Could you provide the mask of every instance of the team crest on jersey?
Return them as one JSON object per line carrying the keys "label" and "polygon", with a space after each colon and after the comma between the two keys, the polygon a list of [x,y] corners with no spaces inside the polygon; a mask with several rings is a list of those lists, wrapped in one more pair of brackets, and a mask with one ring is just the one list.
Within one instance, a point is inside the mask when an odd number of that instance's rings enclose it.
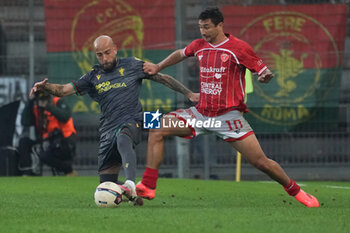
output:
{"label": "team crest on jersey", "polygon": [[124,76],[124,73],[125,69],[124,68],[120,68],[119,71],[120,75],[123,76]]}
{"label": "team crest on jersey", "polygon": [[99,80],[101,76],[100,74],[95,77]]}
{"label": "team crest on jersey", "polygon": [[229,55],[224,53],[225,54],[221,54],[221,58],[222,62],[226,62],[229,58]]}
{"label": "team crest on jersey", "polygon": [[202,59],[203,55],[199,55],[198,57],[199,61]]}

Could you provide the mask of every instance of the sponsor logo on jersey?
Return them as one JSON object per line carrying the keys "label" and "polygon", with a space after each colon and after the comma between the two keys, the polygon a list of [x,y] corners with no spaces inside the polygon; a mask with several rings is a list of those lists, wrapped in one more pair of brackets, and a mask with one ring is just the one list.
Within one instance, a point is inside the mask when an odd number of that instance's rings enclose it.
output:
{"label": "sponsor logo on jersey", "polygon": [[209,73],[213,72],[218,73],[224,73],[226,69],[226,67],[215,68],[213,67],[200,67],[200,72],[205,73]]}
{"label": "sponsor logo on jersey", "polygon": [[222,88],[221,83],[213,83],[215,82],[209,83],[205,82],[201,82],[201,93],[213,95],[220,95],[222,91]]}
{"label": "sponsor logo on jersey", "polygon": [[110,81],[106,81],[108,82],[105,82],[95,85],[96,91],[97,89],[98,94],[100,94],[104,92],[109,91],[110,89],[126,87],[128,86],[123,82],[124,83],[117,83],[111,84]]}
{"label": "sponsor logo on jersey", "polygon": [[217,73],[213,76],[217,79],[219,79],[223,76],[222,75]]}

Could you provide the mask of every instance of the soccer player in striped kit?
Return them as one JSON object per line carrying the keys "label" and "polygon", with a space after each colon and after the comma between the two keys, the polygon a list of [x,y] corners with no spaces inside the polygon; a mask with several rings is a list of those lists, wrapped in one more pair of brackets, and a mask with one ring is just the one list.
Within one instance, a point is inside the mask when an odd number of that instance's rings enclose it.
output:
{"label": "soccer player in striped kit", "polygon": [[[257,56],[249,44],[229,34],[225,34],[223,30],[224,17],[218,8],[208,8],[199,15],[199,29],[203,38],[195,40],[186,47],[175,51],[158,64],[144,63],[144,71],[149,74],[155,74],[166,67],[173,65],[191,56],[196,56],[199,62],[200,80],[200,97],[197,105],[188,109],[182,109],[169,113],[162,120],[168,128],[154,129],[149,133],[146,169],[141,182],[136,185],[137,195],[149,199],[155,198],[155,190],[158,177],[158,170],[163,157],[164,138],[173,135],[188,138],[207,133],[213,133],[229,143],[237,150],[254,166],[282,185],[288,194],[307,207],[318,207],[319,203],[316,198],[302,190],[296,182],[290,179],[278,163],[266,157],[252,129],[241,113],[247,111],[247,107],[244,101],[245,91],[245,72],[246,68],[253,72],[258,74],[258,81],[262,83],[268,83],[274,76],[263,61]],[[222,122],[220,127],[198,127],[198,125],[186,125],[189,127],[181,127],[173,122],[184,122],[193,121],[193,119],[204,121],[213,120]]]}

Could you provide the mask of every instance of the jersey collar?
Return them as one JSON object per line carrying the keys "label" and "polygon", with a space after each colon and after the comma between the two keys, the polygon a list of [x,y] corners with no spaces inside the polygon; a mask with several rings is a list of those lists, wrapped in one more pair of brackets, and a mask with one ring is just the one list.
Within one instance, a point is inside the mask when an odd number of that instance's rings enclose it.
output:
{"label": "jersey collar", "polygon": [[216,47],[218,47],[224,44],[228,41],[229,41],[230,34],[226,34],[225,32],[225,34],[227,38],[223,41],[218,44],[214,44],[216,45],[209,43],[210,45],[211,46],[215,48]]}

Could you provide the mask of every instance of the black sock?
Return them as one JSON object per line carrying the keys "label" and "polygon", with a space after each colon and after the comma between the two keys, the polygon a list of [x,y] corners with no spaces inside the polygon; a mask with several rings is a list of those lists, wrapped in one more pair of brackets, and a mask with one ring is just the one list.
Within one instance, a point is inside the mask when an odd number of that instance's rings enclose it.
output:
{"label": "black sock", "polygon": [[123,184],[123,182],[118,181],[118,174],[99,174],[100,182],[101,183],[106,182],[108,181],[113,182],[117,184]]}

